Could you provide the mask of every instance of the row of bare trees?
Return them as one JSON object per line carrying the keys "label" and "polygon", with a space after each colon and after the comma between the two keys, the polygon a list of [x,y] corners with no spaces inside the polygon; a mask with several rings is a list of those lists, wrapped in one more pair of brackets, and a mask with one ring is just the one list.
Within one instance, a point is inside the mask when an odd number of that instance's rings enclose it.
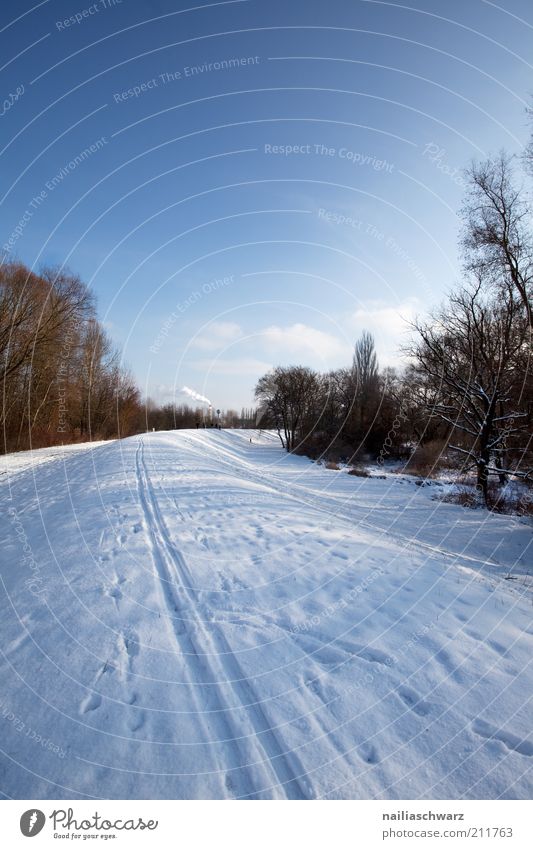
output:
{"label": "row of bare trees", "polygon": [[367,332],[356,342],[352,366],[322,375],[302,366],[278,367],[260,379],[255,390],[263,423],[276,427],[286,450],[342,456],[349,461],[359,457],[411,456],[429,443],[438,445],[440,458],[460,466],[463,471],[475,470],[478,490],[487,504],[490,475],[505,486],[510,476],[531,482],[533,475],[533,365],[532,361],[533,297],[533,253],[532,214],[524,189],[516,184],[512,159],[503,154],[471,167],[467,175],[469,188],[463,210],[463,281],[451,293],[444,304],[425,319],[414,323],[412,341],[405,351],[408,364],[401,373],[379,370],[372,337]]}
{"label": "row of bare trees", "polygon": [[[408,383],[393,369],[379,370],[373,336],[365,331],[355,345],[352,363],[347,367],[321,374],[308,367],[299,366],[277,367],[259,380],[255,392],[259,406],[257,420],[260,427],[277,429],[282,445],[287,451],[350,461],[378,456],[389,432],[394,431],[395,439],[387,453],[394,456],[403,456],[417,422],[415,415],[409,417],[405,414],[408,404],[406,389]],[[400,407],[403,413],[395,425]]]}
{"label": "row of bare trees", "polygon": [[225,428],[254,428],[256,423],[256,413],[255,409],[242,408],[240,414],[235,410],[221,410],[219,415],[217,411],[210,411],[204,406],[192,407],[188,405],[171,402],[160,404],[149,398],[144,405],[142,414],[144,427],[139,427],[148,431],[156,430],[191,429],[218,424]]}
{"label": "row of bare trees", "polygon": [[83,440],[126,435],[138,429],[140,406],[139,392],[131,376],[121,365],[119,355],[96,316],[94,300],[89,290],[76,276],[51,269],[35,274],[19,263],[11,262],[0,266],[0,359],[2,446],[3,452]]}
{"label": "row of bare trees", "polygon": [[94,299],[88,287],[77,277],[67,272],[48,268],[35,274],[19,262],[4,262],[0,267],[0,382],[2,394],[0,409],[2,432],[1,453],[88,440],[112,438],[145,431],[187,428],[218,423],[226,427],[254,427],[255,409],[222,411],[213,418],[206,408],[173,403],[159,404],[149,399],[143,401],[134,379],[121,363],[120,355],[97,317]]}

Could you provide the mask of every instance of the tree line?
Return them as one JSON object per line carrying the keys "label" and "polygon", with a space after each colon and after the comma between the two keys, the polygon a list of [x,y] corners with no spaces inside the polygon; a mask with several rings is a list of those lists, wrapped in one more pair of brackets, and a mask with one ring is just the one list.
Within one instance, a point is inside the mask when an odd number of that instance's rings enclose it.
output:
{"label": "tree line", "polygon": [[[532,483],[533,475],[532,427],[533,423],[532,335],[533,323],[533,255],[532,212],[524,187],[518,183],[514,159],[502,153],[467,170],[467,190],[462,215],[462,278],[441,306],[426,319],[413,323],[411,341],[404,351],[408,361],[404,370],[379,369],[372,336],[365,331],[355,346],[351,365],[322,375],[305,366],[277,367],[259,380],[255,392],[263,425],[275,427],[286,450],[353,462],[359,459],[401,457],[424,472],[440,464],[452,465],[465,472],[475,471],[477,489],[487,505],[491,475],[503,487],[511,477]],[[533,142],[524,161],[531,174],[533,159]]]}
{"label": "tree line", "polygon": [[50,268],[38,273],[31,271],[20,262],[4,262],[0,267],[0,376],[2,395],[0,409],[2,432],[1,453],[68,443],[128,436],[143,431],[187,428],[218,423],[227,427],[254,427],[255,409],[221,411],[220,417],[210,415],[206,408],[173,403],[159,404],[150,399],[143,400],[133,377],[122,364],[120,354],[97,316],[95,300],[89,288],[76,276],[66,271]]}
{"label": "tree line", "polygon": [[205,426],[209,427],[218,424],[225,428],[254,428],[256,424],[256,410],[252,408],[242,408],[240,413],[235,409],[221,410],[220,415],[213,411],[209,412],[205,406],[192,407],[187,404],[177,404],[175,401],[160,405],[148,397],[143,408],[144,423],[146,431],[157,430],[185,429]]}
{"label": "tree line", "polygon": [[67,272],[49,268],[35,274],[19,262],[4,262],[0,268],[0,356],[2,447],[4,452],[84,440],[128,435],[136,430],[139,422],[140,394],[130,373],[121,365],[120,356],[97,317],[94,297],[88,288],[78,277]]}

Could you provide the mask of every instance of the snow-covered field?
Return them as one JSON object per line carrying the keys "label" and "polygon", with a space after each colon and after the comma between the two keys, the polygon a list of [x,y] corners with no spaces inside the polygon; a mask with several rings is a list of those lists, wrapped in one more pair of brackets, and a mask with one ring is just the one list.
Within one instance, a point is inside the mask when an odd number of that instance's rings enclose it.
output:
{"label": "snow-covered field", "polygon": [[531,796],[533,756],[531,729],[533,611],[530,580],[532,523],[434,501],[434,487],[417,486],[414,479],[391,473],[385,479],[353,477],[283,453],[277,436],[249,431],[182,431],[152,434],[71,451],[31,467],[0,476],[3,655],[0,670],[0,789],[7,798],[523,798]]}
{"label": "snow-covered field", "polygon": [[0,482],[4,478],[10,478],[19,473],[30,469],[34,469],[43,464],[51,461],[65,459],[81,452],[92,450],[102,445],[107,445],[111,441],[94,441],[90,442],[57,446],[26,451],[22,451],[0,456]]}

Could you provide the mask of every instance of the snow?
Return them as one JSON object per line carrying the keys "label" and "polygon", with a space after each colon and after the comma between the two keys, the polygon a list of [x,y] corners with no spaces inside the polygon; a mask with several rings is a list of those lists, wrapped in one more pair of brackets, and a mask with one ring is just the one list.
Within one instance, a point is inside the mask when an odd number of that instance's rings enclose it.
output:
{"label": "snow", "polygon": [[252,431],[197,430],[155,433],[105,444],[56,449],[5,459],[8,475],[0,477],[3,651],[0,669],[2,741],[0,788],[5,797],[45,799],[120,798],[526,798],[530,797],[533,736],[529,736],[533,643],[530,571],[532,530],[531,522],[435,501],[435,486],[417,486],[414,479],[397,473],[360,479],[284,453],[275,434]]}
{"label": "snow", "polygon": [[4,455],[0,457],[0,481],[5,475],[9,479],[20,472],[32,469],[44,463],[60,459],[64,459],[78,453],[93,449],[100,446],[109,444],[110,441],[105,440],[50,447],[32,450],[16,452]]}

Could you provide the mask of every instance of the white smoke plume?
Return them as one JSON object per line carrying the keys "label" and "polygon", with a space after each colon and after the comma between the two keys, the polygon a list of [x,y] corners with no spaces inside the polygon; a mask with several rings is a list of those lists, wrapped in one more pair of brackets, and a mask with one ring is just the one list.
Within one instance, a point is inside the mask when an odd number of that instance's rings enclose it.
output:
{"label": "white smoke plume", "polygon": [[192,389],[184,385],[180,391],[180,392],[199,402],[207,405],[208,406],[212,406],[212,402],[208,398],[204,396]]}

